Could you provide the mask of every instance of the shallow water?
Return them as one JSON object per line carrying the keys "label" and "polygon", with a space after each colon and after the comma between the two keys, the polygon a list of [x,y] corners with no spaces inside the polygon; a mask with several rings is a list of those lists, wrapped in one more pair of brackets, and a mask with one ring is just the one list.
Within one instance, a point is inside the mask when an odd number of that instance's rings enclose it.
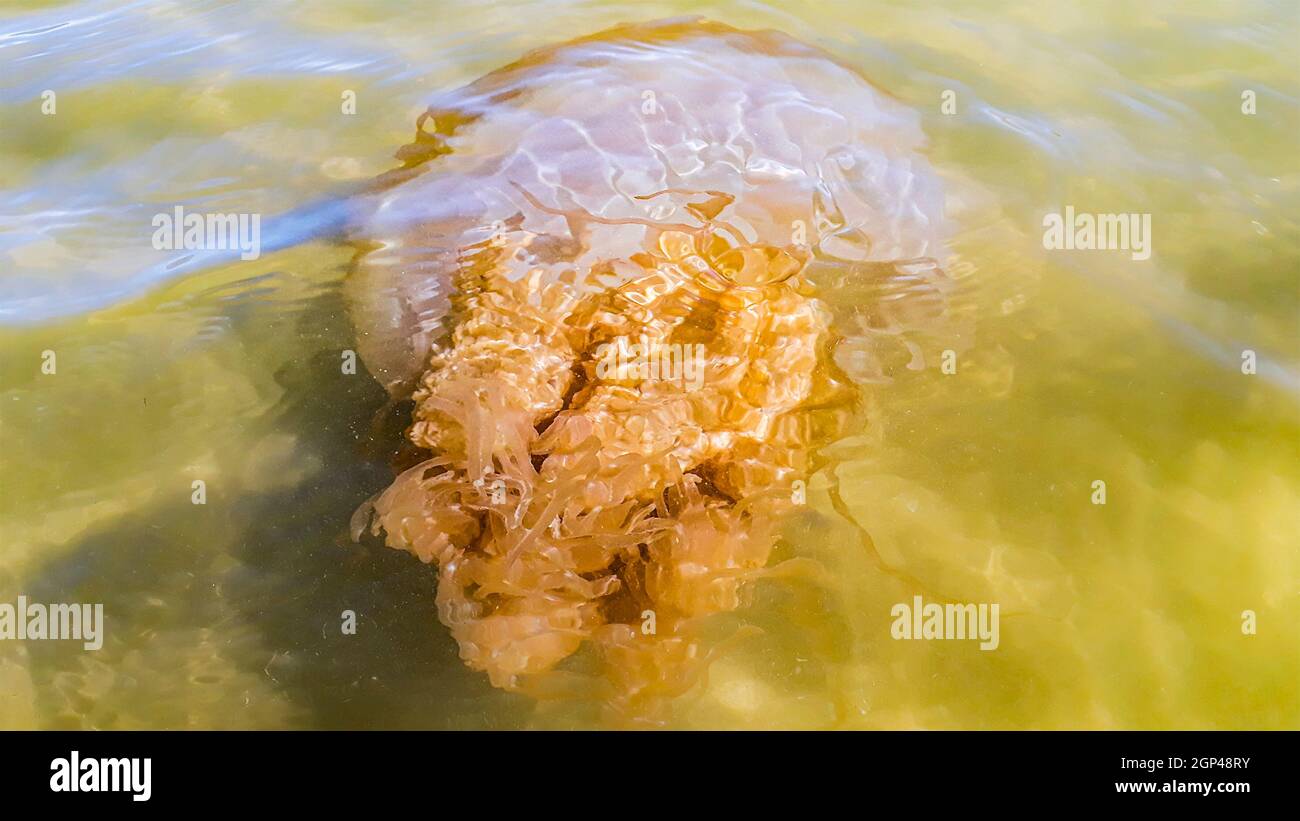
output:
{"label": "shallow water", "polygon": [[[374,380],[340,372],[340,352],[356,346],[340,287],[352,250],[325,240],[165,281],[149,241],[151,215],[183,202],[193,210],[280,213],[386,172],[433,92],[461,85],[538,47],[630,20],[697,12],[742,28],[775,27],[828,50],[919,113],[931,164],[944,182],[956,307],[972,329],[951,376],[929,357],[870,387],[870,427],[833,448],[839,465],[810,482],[807,508],[789,523],[779,558],[812,557],[831,571],[825,578],[759,580],[750,605],[717,621],[719,637],[750,624],[763,631],[729,647],[701,685],[674,704],[673,724],[688,727],[1300,727],[1300,338],[1298,14],[1291,4],[962,3],[917,10],[906,3],[726,4],[504,3],[405,8],[401,3],[29,3],[0,17],[0,107],[0,319],[1,601],[103,602],[108,623],[103,649],[85,653],[76,642],[0,641],[0,725],[10,727],[568,727],[600,724],[599,704],[543,703],[496,690],[461,663],[433,608],[431,570],[399,552],[349,542],[349,514],[389,480],[402,419]],[[890,639],[890,608],[915,596],[1001,604],[1000,646]],[[1080,212],[1151,213],[1154,253],[1144,262],[1118,251],[1045,251],[1041,217],[1070,205]],[[848,317],[862,293],[836,288],[824,297]],[[340,611],[358,613],[358,635],[341,634]],[[340,115],[340,94],[356,91],[357,114]],[[1258,373],[1241,373],[1242,350],[1258,352]],[[206,482],[206,505],[191,504],[192,481]],[[45,89],[57,92],[56,114],[40,114]],[[1242,634],[1242,611],[1255,611],[1257,634]],[[1241,113],[1245,89],[1256,92],[1257,114]],[[1093,481],[1106,481],[1106,505],[1093,504]],[[56,353],[56,373],[42,374],[43,351]]]}

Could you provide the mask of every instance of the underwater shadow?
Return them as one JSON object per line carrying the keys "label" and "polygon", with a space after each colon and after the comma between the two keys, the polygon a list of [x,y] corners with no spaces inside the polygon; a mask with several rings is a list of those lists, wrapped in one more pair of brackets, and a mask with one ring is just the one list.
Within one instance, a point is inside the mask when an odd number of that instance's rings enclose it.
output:
{"label": "underwater shadow", "polygon": [[[295,458],[318,460],[319,470],[289,487],[239,494],[198,508],[185,496],[131,514],[95,531],[41,567],[28,582],[29,600],[52,602],[103,602],[107,626],[103,649],[89,653],[71,642],[31,642],[30,667],[44,721],[55,726],[293,726],[331,728],[453,728],[522,726],[531,712],[531,701],[495,690],[460,661],[455,643],[439,623],[434,600],[436,571],[372,539],[353,545],[348,532],[352,511],[391,482],[409,407],[387,405],[387,394],[359,365],[355,374],[341,374],[339,352],[352,346],[352,332],[336,291],[308,303],[295,320],[301,334],[316,337],[312,358],[286,365],[274,376],[285,392],[267,419],[254,423],[296,437]],[[348,633],[345,610],[355,614],[355,633]]]}

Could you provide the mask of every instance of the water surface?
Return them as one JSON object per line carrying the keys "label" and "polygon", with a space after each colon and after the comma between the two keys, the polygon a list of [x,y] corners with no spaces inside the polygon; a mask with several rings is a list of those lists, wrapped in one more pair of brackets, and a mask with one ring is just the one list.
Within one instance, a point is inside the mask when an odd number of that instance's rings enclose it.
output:
{"label": "water surface", "polygon": [[[402,420],[377,382],[341,371],[341,352],[356,347],[340,290],[353,250],[324,240],[167,280],[149,243],[151,216],[180,202],[199,211],[277,213],[322,200],[387,170],[433,92],[459,86],[537,47],[624,22],[695,12],[743,28],[777,28],[826,49],[918,112],[947,195],[948,260],[972,334],[952,376],[927,359],[870,386],[871,425],[835,447],[839,465],[810,484],[807,510],[790,523],[780,558],[811,557],[829,568],[828,579],[759,581],[751,605],[720,620],[719,636],[743,624],[762,628],[714,663],[707,681],[675,704],[673,724],[685,727],[1300,727],[1300,414],[1297,397],[1300,297],[1298,15],[1292,3],[873,3],[374,3],[24,3],[0,16],[0,328],[0,599],[104,603],[109,626],[102,650],[84,653],[74,642],[0,642],[0,725],[8,727],[573,727],[599,724],[599,704],[545,703],[498,691],[462,665],[433,608],[431,571],[400,553],[348,540],[349,514],[389,480]],[[1002,605],[1001,646],[891,640],[889,608],[918,594]],[[1041,217],[1069,206],[1093,213],[1151,213],[1154,254],[1145,262],[1119,252],[1046,252]],[[850,315],[861,294],[845,289],[825,297]],[[356,637],[338,630],[341,610],[359,614]],[[1258,352],[1258,374],[1241,373],[1242,350]],[[1258,634],[1242,635],[1242,611],[1255,611]],[[207,504],[191,504],[193,481],[206,482]],[[41,114],[43,91],[56,92],[56,114]],[[1242,114],[1242,91],[1254,91],[1258,112]],[[1094,481],[1106,481],[1106,505],[1092,504]],[[339,110],[346,90],[356,92],[357,114]],[[57,373],[41,373],[43,352],[57,354]]]}

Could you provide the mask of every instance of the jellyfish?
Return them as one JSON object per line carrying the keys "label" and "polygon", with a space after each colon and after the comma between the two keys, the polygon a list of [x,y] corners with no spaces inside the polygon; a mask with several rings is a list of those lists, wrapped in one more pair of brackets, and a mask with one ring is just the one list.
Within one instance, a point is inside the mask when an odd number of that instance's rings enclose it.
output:
{"label": "jellyfish", "polygon": [[[942,295],[940,190],[920,151],[924,141],[915,113],[824,52],[777,32],[752,32],[691,18],[627,25],[535,52],[435,101],[418,119],[415,138],[396,155],[402,163],[367,192],[369,218],[356,237],[357,256],[344,285],[362,359],[393,396],[414,401],[407,439],[427,456],[369,503],[355,523],[437,569],[437,609],[466,663],[501,688],[542,694],[562,675],[565,661],[587,646],[601,659],[600,690],[613,711],[639,721],[691,687],[718,649],[701,639],[701,623],[743,605],[750,582],[765,575],[783,520],[819,464],[819,451],[861,422],[861,385],[841,368],[842,323],[819,295],[827,286],[866,285],[901,272],[926,296]],[[932,320],[893,309],[882,314],[921,324]]]}

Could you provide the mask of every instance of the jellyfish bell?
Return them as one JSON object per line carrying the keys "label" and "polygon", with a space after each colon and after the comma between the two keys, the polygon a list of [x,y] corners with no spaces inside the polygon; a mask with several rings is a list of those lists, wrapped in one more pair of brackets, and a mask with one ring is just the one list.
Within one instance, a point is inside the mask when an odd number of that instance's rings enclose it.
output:
{"label": "jellyfish bell", "polygon": [[659,248],[664,233],[695,233],[707,222],[737,250],[720,260],[724,270],[756,284],[789,268],[756,259],[761,247],[823,253],[853,264],[940,256],[941,197],[938,184],[919,152],[925,142],[915,113],[821,50],[774,31],[749,32],[694,18],[622,26],[535,52],[435,101],[418,122],[416,138],[397,154],[405,164],[379,180],[365,199],[367,217],[353,235],[358,254],[344,286],[362,361],[394,395],[410,394],[431,350],[447,333],[456,271],[495,247],[509,251],[497,259],[516,278],[535,276],[579,292],[619,279],[634,275],[639,267],[615,264]]}

